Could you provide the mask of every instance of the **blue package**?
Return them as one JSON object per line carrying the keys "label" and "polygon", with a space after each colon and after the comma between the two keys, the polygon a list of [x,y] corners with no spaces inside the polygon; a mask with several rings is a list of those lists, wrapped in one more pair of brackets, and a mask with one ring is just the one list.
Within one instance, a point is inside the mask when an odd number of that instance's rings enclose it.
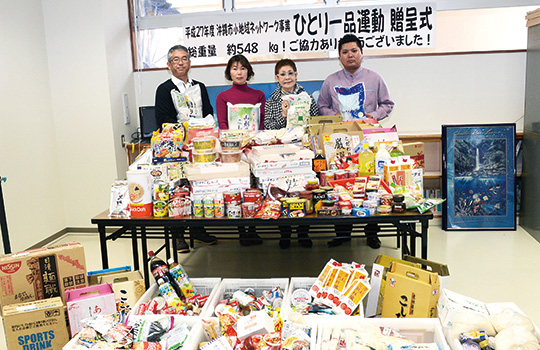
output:
{"label": "blue package", "polygon": [[363,82],[360,83],[349,88],[339,87],[334,88],[337,94],[338,99],[340,106],[340,111],[342,115],[344,121],[366,119],[364,107],[365,97],[365,87]]}

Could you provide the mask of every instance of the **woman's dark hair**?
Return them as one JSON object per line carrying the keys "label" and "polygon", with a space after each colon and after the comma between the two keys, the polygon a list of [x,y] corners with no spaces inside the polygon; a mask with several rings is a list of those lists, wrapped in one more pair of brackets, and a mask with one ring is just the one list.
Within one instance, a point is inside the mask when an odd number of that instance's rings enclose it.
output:
{"label": "woman's dark hair", "polygon": [[286,59],[282,59],[276,63],[275,68],[275,75],[278,75],[280,69],[285,66],[290,66],[292,67],[294,72],[297,72],[297,68],[293,60],[285,58]]}
{"label": "woman's dark hair", "polygon": [[225,78],[230,81],[232,81],[231,75],[230,72],[231,68],[234,63],[239,62],[242,66],[248,70],[248,73],[247,80],[249,80],[254,76],[254,72],[252,67],[251,65],[245,56],[241,55],[235,55],[230,58],[227,65],[225,72]]}
{"label": "woman's dark hair", "polygon": [[341,51],[342,46],[347,43],[353,42],[357,43],[358,47],[359,47],[362,54],[363,54],[363,49],[362,44],[359,38],[356,36],[352,34],[345,34],[338,42],[338,53],[342,52]]}

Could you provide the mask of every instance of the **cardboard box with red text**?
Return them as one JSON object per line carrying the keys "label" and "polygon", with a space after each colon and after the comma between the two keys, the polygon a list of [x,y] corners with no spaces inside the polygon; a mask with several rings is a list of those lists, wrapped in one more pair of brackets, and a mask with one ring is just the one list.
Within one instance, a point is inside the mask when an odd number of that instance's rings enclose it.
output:
{"label": "cardboard box with red text", "polygon": [[410,156],[411,158],[415,160],[417,164],[420,168],[424,169],[425,165],[424,144],[423,142],[415,142],[411,143],[407,143],[403,144],[404,152],[405,154]]}
{"label": "cardboard box with red text", "polygon": [[10,350],[19,350],[38,349],[49,350],[61,349],[69,340],[69,335],[66,322],[65,311],[65,307],[62,301],[58,296],[53,298],[24,303],[8,305],[3,307],[3,319],[7,345]]}
{"label": "cardboard box with red text", "polygon": [[83,246],[79,243],[74,242],[45,247],[7,255],[0,257],[0,302],[1,306],[56,297],[60,297],[64,300],[64,291],[87,286],[87,275],[84,251]]}

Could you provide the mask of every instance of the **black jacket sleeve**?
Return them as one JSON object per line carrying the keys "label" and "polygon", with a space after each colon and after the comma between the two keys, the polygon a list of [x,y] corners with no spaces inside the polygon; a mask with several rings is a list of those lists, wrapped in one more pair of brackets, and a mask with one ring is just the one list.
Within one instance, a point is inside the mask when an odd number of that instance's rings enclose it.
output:
{"label": "black jacket sleeve", "polygon": [[174,106],[170,92],[174,87],[174,83],[169,80],[159,85],[156,91],[155,100],[155,114],[157,123],[161,129],[163,123],[177,123],[177,112]]}

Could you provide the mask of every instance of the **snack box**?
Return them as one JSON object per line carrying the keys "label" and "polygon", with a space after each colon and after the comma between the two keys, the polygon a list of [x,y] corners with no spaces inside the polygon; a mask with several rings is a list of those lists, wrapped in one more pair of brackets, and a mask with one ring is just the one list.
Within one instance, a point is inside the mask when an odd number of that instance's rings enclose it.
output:
{"label": "snack box", "polygon": [[[289,284],[288,291],[287,295],[285,295],[282,306],[281,311],[283,319],[288,318],[293,312],[291,305],[293,293],[299,289],[306,289],[308,292],[317,279],[316,277],[292,277]],[[334,317],[331,315],[325,315],[310,314],[302,316],[306,319],[326,317]],[[363,303],[360,303],[359,312],[357,316],[363,318],[364,316],[364,310]],[[333,316],[338,317],[337,314]]]}
{"label": "snack box", "polygon": [[243,291],[251,287],[257,297],[261,296],[263,291],[270,291],[276,287],[279,287],[285,297],[288,291],[289,283],[289,278],[276,278],[260,279],[226,278],[221,281],[214,294],[212,299],[207,302],[208,306],[207,312],[203,316],[208,317],[212,317],[216,316],[214,312],[215,308],[221,300],[231,296],[235,291],[239,290]]}
{"label": "snack box", "polygon": [[343,316],[324,316],[317,319],[318,330],[317,331],[317,340],[315,350],[321,350],[324,337],[328,335],[328,329],[337,327],[346,328],[356,328],[370,326],[385,327],[396,331],[404,337],[418,343],[438,343],[442,350],[451,350],[447,342],[443,332],[442,326],[437,318],[366,318]]}
{"label": "snack box", "polygon": [[[184,317],[191,318],[199,317],[207,315],[209,312],[209,305],[214,296],[221,281],[221,278],[190,278],[190,279],[198,293],[202,295],[207,295],[209,296],[199,315],[195,316],[189,316],[175,315],[175,319],[178,318],[183,319]],[[133,306],[132,310],[128,315],[128,323],[134,319],[141,318],[146,319],[161,315],[134,315],[135,312],[139,307],[141,303],[146,303],[155,297],[159,295],[158,287],[157,283],[153,283],[148,289],[140,298],[137,303]]]}
{"label": "snack box", "polygon": [[[506,309],[509,309],[518,313],[522,315],[527,316],[514,302],[497,302],[493,303],[486,303],[485,306],[490,315],[493,315],[501,312]],[[464,349],[458,338],[453,338],[450,336],[452,328],[448,327],[443,328],[449,345],[452,350],[464,350]],[[536,338],[540,341],[540,329],[534,324]]]}
{"label": "snack box", "polygon": [[[190,332],[182,347],[183,350],[196,350],[198,347],[198,340],[202,338],[203,334],[202,326],[201,325],[201,321],[199,317],[179,316],[174,318],[174,324],[178,325],[182,323],[186,324],[190,330]],[[89,348],[85,346],[78,343],[79,335],[78,334],[70,340],[61,350],[88,350]],[[159,318],[168,315],[149,315],[146,320],[149,321],[154,321],[159,319]],[[104,349],[99,347],[98,349]]]}
{"label": "snack box", "polygon": [[1,285],[0,302],[1,306],[56,297],[61,297],[65,302],[65,291],[88,286],[84,249],[80,243],[71,242],[5,255],[0,258],[0,275]]}

